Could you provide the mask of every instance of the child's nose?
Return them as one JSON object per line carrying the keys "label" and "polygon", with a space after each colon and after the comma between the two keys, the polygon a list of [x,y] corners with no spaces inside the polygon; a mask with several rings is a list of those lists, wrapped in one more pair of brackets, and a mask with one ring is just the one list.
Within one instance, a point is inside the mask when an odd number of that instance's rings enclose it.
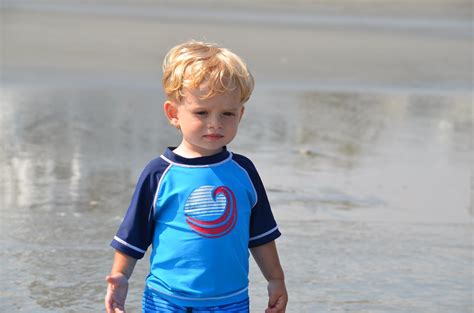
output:
{"label": "child's nose", "polygon": [[208,121],[208,127],[211,128],[218,128],[222,127],[222,119],[218,116],[211,116]]}

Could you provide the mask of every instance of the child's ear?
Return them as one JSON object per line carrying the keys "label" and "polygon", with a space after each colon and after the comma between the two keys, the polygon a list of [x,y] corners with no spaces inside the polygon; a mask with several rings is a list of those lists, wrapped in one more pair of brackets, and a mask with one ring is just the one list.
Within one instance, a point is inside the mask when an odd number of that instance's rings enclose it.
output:
{"label": "child's ear", "polygon": [[242,106],[240,114],[239,122],[240,122],[242,118],[245,111],[245,106]]}
{"label": "child's ear", "polygon": [[164,108],[165,114],[169,121],[171,125],[179,129],[179,122],[177,106],[175,103],[169,100],[167,100],[164,104]]}

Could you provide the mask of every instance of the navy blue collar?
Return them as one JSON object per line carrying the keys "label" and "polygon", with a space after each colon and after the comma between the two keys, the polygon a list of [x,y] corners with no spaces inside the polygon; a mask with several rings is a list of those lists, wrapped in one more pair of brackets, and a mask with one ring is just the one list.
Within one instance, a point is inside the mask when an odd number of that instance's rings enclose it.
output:
{"label": "navy blue collar", "polygon": [[213,155],[193,158],[186,158],[176,154],[172,151],[177,147],[168,147],[163,154],[163,156],[172,162],[180,164],[189,165],[209,165],[221,162],[230,157],[230,153],[224,145],[223,151]]}

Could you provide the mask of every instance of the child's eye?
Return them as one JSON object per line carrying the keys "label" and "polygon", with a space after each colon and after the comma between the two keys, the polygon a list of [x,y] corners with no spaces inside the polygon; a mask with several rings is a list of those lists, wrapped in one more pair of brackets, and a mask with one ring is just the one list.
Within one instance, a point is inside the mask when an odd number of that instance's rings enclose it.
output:
{"label": "child's eye", "polygon": [[226,112],[225,111],[224,116],[235,116],[235,113],[231,112]]}
{"label": "child's eye", "polygon": [[201,116],[203,116],[207,114],[207,112],[205,111],[198,111],[193,114],[195,114]]}

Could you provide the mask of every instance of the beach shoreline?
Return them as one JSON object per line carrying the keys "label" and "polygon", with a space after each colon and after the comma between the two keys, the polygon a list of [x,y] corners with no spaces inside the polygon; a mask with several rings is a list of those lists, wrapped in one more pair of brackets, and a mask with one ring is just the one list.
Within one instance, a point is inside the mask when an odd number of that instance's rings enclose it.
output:
{"label": "beach shoreline", "polygon": [[[109,245],[131,198],[138,177],[146,163],[179,141],[179,134],[167,123],[162,107],[165,97],[161,87],[161,61],[170,47],[183,40],[194,39],[218,42],[243,56],[256,79],[256,87],[248,104],[237,136],[228,149],[252,158],[265,184],[282,236],[277,242],[285,271],[290,300],[287,312],[467,313],[472,311],[473,254],[472,113],[472,36],[470,2],[462,0],[380,1],[370,0],[298,1],[201,1],[198,7],[192,1],[56,0],[52,1],[10,0],[1,3],[0,138],[4,144],[0,150],[0,227],[2,231],[0,259],[0,301],[5,311],[33,313],[102,311],[106,285],[104,277],[110,270],[114,251]],[[140,311],[144,279],[149,272],[148,254],[135,268],[126,305],[131,313]],[[266,283],[253,260],[250,261],[251,312],[264,311],[267,303]]]}

